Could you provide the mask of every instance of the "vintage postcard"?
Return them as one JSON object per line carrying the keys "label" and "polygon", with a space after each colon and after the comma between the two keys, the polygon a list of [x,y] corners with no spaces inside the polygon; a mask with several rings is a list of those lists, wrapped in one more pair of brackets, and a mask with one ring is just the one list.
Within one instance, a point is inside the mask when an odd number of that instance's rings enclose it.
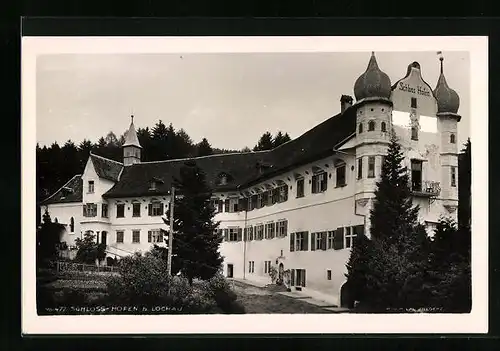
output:
{"label": "vintage postcard", "polygon": [[22,221],[22,327],[25,334],[202,333],[484,333],[488,331],[487,130],[487,37],[23,37],[22,42]]}

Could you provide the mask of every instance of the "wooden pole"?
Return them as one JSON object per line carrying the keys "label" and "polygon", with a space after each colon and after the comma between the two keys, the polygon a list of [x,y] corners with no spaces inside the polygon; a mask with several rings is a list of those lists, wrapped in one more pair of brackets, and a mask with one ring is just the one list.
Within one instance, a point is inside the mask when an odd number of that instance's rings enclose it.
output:
{"label": "wooden pole", "polygon": [[170,208],[170,228],[168,242],[168,255],[167,260],[168,268],[168,275],[171,276],[172,274],[171,264],[172,260],[173,238],[174,226],[174,211],[175,193],[175,189],[172,185],[171,193]]}

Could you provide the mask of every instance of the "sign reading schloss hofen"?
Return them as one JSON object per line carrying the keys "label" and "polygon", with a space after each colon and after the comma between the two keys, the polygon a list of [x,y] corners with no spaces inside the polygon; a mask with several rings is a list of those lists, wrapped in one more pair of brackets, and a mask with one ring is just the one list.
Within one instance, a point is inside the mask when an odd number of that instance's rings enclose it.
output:
{"label": "sign reading schloss hofen", "polygon": [[430,93],[428,89],[424,87],[420,86],[417,86],[417,88],[413,87],[406,83],[400,82],[399,85],[399,90],[406,91],[404,92],[416,93],[420,95],[426,96],[430,96]]}

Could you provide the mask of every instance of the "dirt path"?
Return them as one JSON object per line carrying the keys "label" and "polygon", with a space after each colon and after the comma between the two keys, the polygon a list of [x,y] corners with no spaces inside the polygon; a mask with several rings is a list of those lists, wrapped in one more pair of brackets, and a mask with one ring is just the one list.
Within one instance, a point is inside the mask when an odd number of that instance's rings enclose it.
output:
{"label": "dirt path", "polygon": [[234,282],[234,288],[239,300],[245,307],[247,313],[327,313],[331,312],[317,306],[312,305],[299,299],[289,297],[276,293],[271,292],[263,288],[256,287],[238,282]]}

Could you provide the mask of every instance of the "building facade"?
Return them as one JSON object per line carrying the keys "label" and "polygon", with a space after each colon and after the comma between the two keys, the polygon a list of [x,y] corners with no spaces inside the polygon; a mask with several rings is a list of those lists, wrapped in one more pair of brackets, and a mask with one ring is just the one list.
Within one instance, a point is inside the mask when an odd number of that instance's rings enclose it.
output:
{"label": "building facade", "polygon": [[[373,52],[366,70],[356,81],[354,87],[355,100],[345,94],[340,99],[341,111],[297,138],[269,151],[214,155],[192,159],[205,172],[207,181],[214,191],[212,202],[217,212],[214,220],[220,221],[219,234],[224,237],[220,250],[224,260],[223,270],[226,276],[270,283],[269,273],[272,268],[294,288],[338,305],[345,305],[343,289],[347,262],[355,237],[363,232],[369,236],[369,215],[377,182],[390,139],[390,130],[395,131],[403,147],[406,165],[411,173],[411,186],[414,202],[420,206],[420,222],[425,223],[430,235],[441,215],[456,219],[458,200],[458,168],[457,125],[461,118],[458,114],[459,96],[447,85],[441,60],[441,74],[434,90],[423,80],[420,65],[416,62],[409,64],[406,76],[393,84],[385,73],[380,70]],[[123,164],[91,154],[82,175],[77,175],[42,203],[42,211],[46,210],[68,228],[63,239],[74,252],[74,239],[89,231],[96,234],[98,242],[107,243],[107,256],[114,258],[149,249],[153,243],[165,245],[160,229],[166,227],[162,217],[169,207],[172,178],[177,176],[185,160],[172,160],[153,162],[141,162],[141,148],[132,119],[123,147]]]}

